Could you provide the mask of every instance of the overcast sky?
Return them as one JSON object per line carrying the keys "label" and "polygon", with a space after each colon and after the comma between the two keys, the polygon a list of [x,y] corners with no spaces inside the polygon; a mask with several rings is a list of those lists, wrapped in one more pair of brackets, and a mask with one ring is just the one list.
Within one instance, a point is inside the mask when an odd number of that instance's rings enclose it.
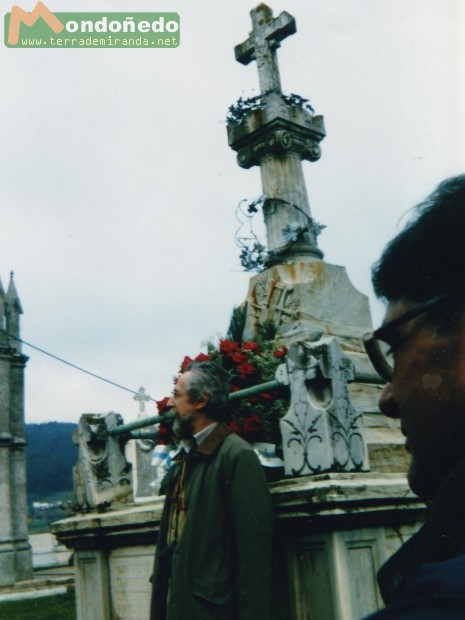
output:
{"label": "overcast sky", "polygon": [[[259,169],[240,170],[227,143],[225,117],[228,106],[239,98],[259,94],[255,62],[245,67],[234,60],[234,46],[247,38],[251,25],[249,13],[255,3],[243,0],[166,0],[48,1],[50,11],[177,11],[181,18],[181,46],[169,49],[0,49],[0,67],[2,82],[1,112],[0,191],[1,218],[0,273],[5,289],[12,269],[23,308],[22,337],[27,341],[131,389],[143,387],[157,400],[170,392],[173,377],[184,355],[197,355],[203,340],[225,333],[232,308],[244,301],[250,276],[241,270],[234,238],[237,227],[235,209],[240,200],[261,195]],[[402,213],[429,193],[444,178],[464,171],[465,6],[460,0],[287,0],[269,3],[276,17],[284,9],[297,19],[297,34],[286,39],[278,53],[283,91],[309,98],[316,111],[324,116],[327,134],[318,163],[303,163],[313,218],[327,226],[318,240],[328,262],[345,266],[356,288],[371,296],[370,269],[386,242],[397,232]],[[138,412],[131,393],[112,387],[24,347],[30,358],[26,372],[26,422],[78,421],[82,412],[120,411],[128,420]],[[379,324],[383,311],[372,300],[373,320]],[[36,0],[20,0],[21,8],[32,11]],[[11,3],[3,2],[4,14],[11,9]]]}

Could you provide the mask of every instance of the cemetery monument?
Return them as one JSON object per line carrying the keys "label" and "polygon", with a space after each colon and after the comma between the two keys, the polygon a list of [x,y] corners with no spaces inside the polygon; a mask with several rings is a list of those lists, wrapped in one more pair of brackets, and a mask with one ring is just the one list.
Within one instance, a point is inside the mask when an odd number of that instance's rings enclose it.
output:
{"label": "cemetery monument", "polygon": [[[257,62],[261,95],[236,104],[228,124],[228,141],[241,167],[261,166],[262,200],[267,236],[267,249],[245,257],[263,269],[251,279],[246,301],[244,339],[254,340],[262,324],[273,321],[280,342],[289,350],[275,380],[289,389],[289,409],[281,422],[286,477],[270,484],[276,512],[276,556],[273,568],[275,582],[273,608],[275,620],[357,620],[382,605],[376,582],[376,568],[417,528],[425,508],[409,490],[405,478],[405,455],[398,426],[378,414],[377,404],[381,381],[364,352],[362,338],[372,327],[367,297],[353,287],[344,268],[325,262],[316,240],[322,227],[311,216],[301,161],[314,161],[320,157],[320,143],[326,135],[322,116],[315,115],[302,97],[282,93],[276,53],[282,41],[297,30],[294,18],[285,12],[274,18],[271,9],[262,4],[251,12],[252,31],[247,39],[235,48],[236,59],[243,64]],[[93,618],[127,620],[148,615],[154,548],[161,515],[162,499],[152,498],[133,504],[129,490],[123,438],[130,438],[132,426],[113,413],[106,417],[81,419],[81,439],[97,449],[98,456],[88,455],[88,461],[100,459],[98,467],[80,467],[89,474],[87,484],[100,490],[98,495],[88,494],[78,514],[53,525],[59,541],[75,551],[78,620]],[[158,421],[151,417],[136,423],[141,426]],[[84,446],[80,458],[86,459]]]}

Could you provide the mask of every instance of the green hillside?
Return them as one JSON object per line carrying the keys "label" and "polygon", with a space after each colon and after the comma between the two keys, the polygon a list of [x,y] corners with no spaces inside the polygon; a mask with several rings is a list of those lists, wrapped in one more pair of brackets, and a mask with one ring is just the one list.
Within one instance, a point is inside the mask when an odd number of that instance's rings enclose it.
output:
{"label": "green hillside", "polygon": [[37,424],[26,424],[26,431],[27,446],[26,451],[27,475],[27,491],[29,501],[40,501],[51,495],[72,490],[72,468],[76,463],[78,450],[76,445],[72,442],[72,434],[77,425],[70,423],[52,422]]}
{"label": "green hillside", "polygon": [[52,422],[37,424],[26,424],[26,434],[27,446],[26,450],[27,490],[29,521],[29,532],[48,531],[50,523],[67,517],[68,510],[60,505],[71,500],[73,487],[72,470],[77,460],[78,451],[77,447],[72,441],[72,434],[77,425],[70,423]]}

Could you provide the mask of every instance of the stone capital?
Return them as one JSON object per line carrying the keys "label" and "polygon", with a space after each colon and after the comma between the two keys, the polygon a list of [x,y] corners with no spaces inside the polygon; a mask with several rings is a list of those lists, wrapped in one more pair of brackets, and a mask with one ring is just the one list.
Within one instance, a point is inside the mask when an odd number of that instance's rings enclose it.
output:
{"label": "stone capital", "polygon": [[244,168],[260,165],[261,161],[266,158],[286,154],[297,156],[300,160],[317,161],[321,155],[321,150],[319,144],[325,135],[323,117],[319,116],[314,117],[308,112],[299,108],[291,108],[287,119],[279,115],[267,121],[265,110],[254,110],[247,113],[240,125],[228,125],[228,138],[230,147],[238,153],[237,158],[238,164]]}

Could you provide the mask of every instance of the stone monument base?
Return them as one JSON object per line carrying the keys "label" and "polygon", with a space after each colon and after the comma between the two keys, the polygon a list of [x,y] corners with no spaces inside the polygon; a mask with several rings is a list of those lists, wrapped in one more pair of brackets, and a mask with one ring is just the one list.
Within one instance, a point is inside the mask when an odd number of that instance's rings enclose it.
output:
{"label": "stone monument base", "polygon": [[[361,473],[357,474],[325,474],[278,481],[270,485],[277,517],[274,580],[273,620],[358,620],[382,605],[376,582],[376,573],[381,564],[417,529],[424,517],[424,505],[409,491],[404,475]],[[78,620],[89,620],[92,616],[104,620],[131,620],[148,617],[154,552],[164,498],[157,498],[146,503],[106,512],[79,515],[54,523],[53,530],[59,541],[75,552],[75,565]]]}
{"label": "stone monument base", "polygon": [[[316,339],[322,335],[332,335],[340,338],[344,349],[363,351],[360,340],[372,327],[368,297],[357,290],[350,281],[345,268],[316,259],[305,261],[296,261],[271,267],[251,278],[247,298],[247,310],[244,340],[253,340],[257,337],[259,326],[271,321],[278,330],[278,335],[286,345],[291,342]],[[349,346],[352,338],[360,342],[352,342],[353,346]]]}
{"label": "stone monument base", "polygon": [[254,340],[258,337],[261,324],[274,323],[280,343],[289,347],[296,342],[315,342],[323,336],[333,336],[341,346],[345,356],[354,364],[354,379],[348,385],[350,401],[357,411],[362,412],[370,469],[377,472],[402,472],[407,470],[409,458],[404,448],[405,440],[400,431],[398,420],[391,420],[380,414],[377,402],[384,384],[372,366],[364,349],[363,336],[372,330],[372,324],[368,298],[353,286],[344,267],[313,259],[304,261],[295,259],[291,262],[273,266],[251,278],[246,300],[244,340]]}

